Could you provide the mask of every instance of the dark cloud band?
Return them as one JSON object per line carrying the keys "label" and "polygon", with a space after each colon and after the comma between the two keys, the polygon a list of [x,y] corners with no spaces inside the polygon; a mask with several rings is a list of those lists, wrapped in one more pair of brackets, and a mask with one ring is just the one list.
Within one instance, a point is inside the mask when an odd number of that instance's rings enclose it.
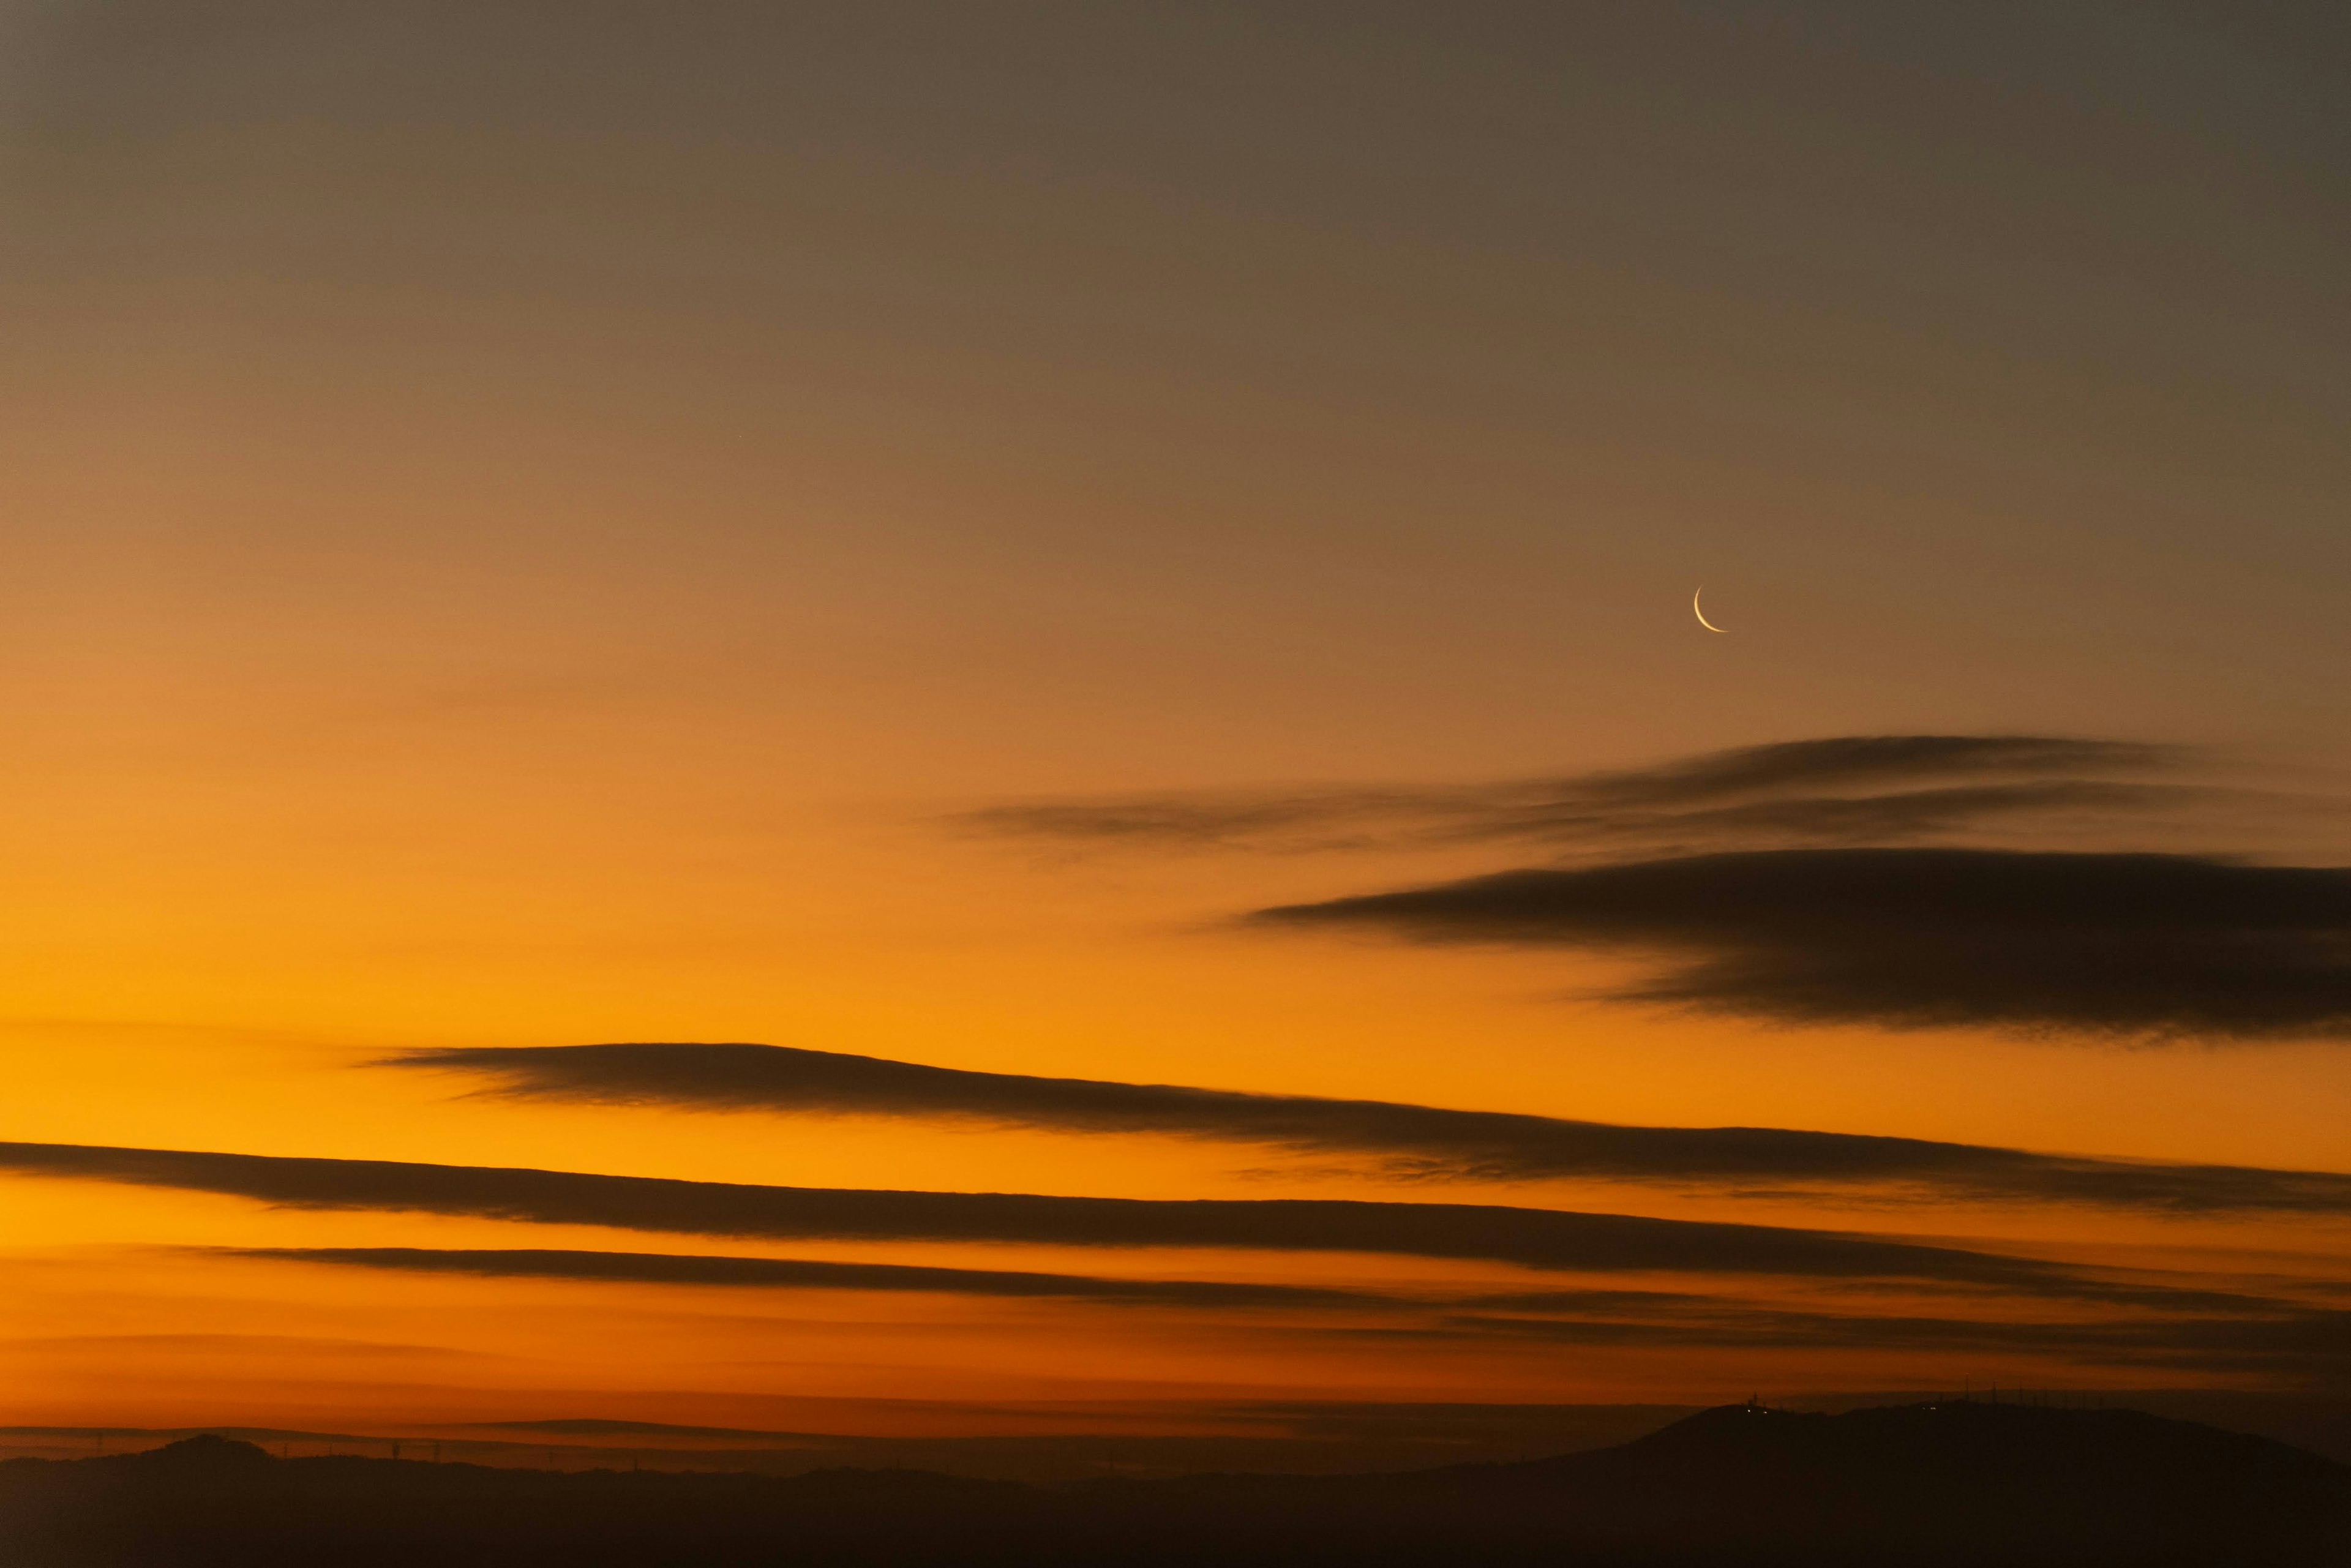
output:
{"label": "dark cloud band", "polygon": [[1290,1286],[1189,1281],[1136,1281],[1092,1276],[774,1259],[548,1249],[448,1249],[394,1248],[216,1248],[197,1249],[214,1256],[434,1275],[778,1290],[831,1290],[935,1293],[1214,1311],[1279,1309],[1381,1312],[1418,1319],[1423,1326],[1339,1331],[1414,1338],[1483,1339],[1628,1348],[1791,1350],[2048,1356],[2085,1364],[2130,1364],[2325,1377],[2351,1363],[2351,1313],[2241,1296],[2157,1298],[2176,1310],[2161,1315],[2064,1322],[1823,1312],[1757,1305],[1720,1296],[1637,1291],[1526,1292],[1445,1301]]}
{"label": "dark cloud band", "polygon": [[1877,848],[1722,853],[1575,869],[1527,869],[1429,886],[1259,911],[1259,926],[1371,929],[1422,942],[1485,942],[1662,954],[1669,966],[1656,978],[1615,994],[1622,999],[1789,1022],[1857,1022],[1888,1027],[1986,1026],[2175,1040],[2351,1036],[2351,870],[2252,865],[2181,855]]}
{"label": "dark cloud band", "polygon": [[2082,1322],[2022,1322],[2010,1319],[1849,1315],[1744,1308],[1729,1302],[1695,1301],[1690,1311],[1585,1317],[1499,1316],[1481,1313],[1452,1314],[1429,1332],[1438,1334],[1596,1346],[1869,1352],[1944,1354],[2037,1355],[2087,1365],[2125,1365],[2296,1378],[2314,1383],[2339,1384],[2351,1370],[2351,1313],[2294,1307],[2225,1317],[2169,1316]]}
{"label": "dark cloud band", "polygon": [[1204,1308],[1379,1308],[1400,1304],[1391,1298],[1354,1291],[1279,1285],[1196,1281],[1125,1280],[1095,1276],[820,1260],[534,1249],[457,1249],[376,1247],[203,1249],[213,1255],[420,1273],[781,1290],[815,1290],[967,1294],[999,1298],[1081,1300],[1122,1304]]}
{"label": "dark cloud band", "polygon": [[2351,1212],[2351,1176],[2103,1160],[1913,1139],[1764,1128],[1645,1127],[1409,1104],[975,1071],[802,1049],[735,1043],[618,1043],[534,1048],[474,1048],[406,1053],[387,1065],[463,1073],[495,1083],[494,1093],[538,1100],[809,1114],[887,1116],[1096,1134],[1160,1134],[1250,1145],[1302,1154],[1359,1155],[1387,1176],[1501,1180],[1588,1178],[1738,1191],[1851,1187],[1980,1201],[2075,1204],[2175,1214]]}
{"label": "dark cloud band", "polygon": [[1909,1279],[2055,1296],[2107,1296],[2112,1291],[2057,1264],[1974,1250],[1826,1231],[1489,1206],[1290,1199],[1167,1200],[768,1186],[537,1170],[38,1144],[0,1143],[0,1168],[26,1176],[86,1179],[229,1195],[288,1207],[417,1212],[670,1233],[767,1239],[1007,1242],[1084,1247],[1170,1247],[1374,1253],[1508,1263],[1554,1270],[1698,1272],[1837,1279]]}

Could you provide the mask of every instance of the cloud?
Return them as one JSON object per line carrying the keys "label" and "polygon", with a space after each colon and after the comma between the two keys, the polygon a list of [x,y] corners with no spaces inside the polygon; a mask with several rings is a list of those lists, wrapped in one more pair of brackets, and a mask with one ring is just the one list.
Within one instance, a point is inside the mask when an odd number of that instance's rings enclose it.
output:
{"label": "cloud", "polygon": [[742,1288],[950,1293],[1026,1299],[1071,1299],[1116,1303],[1196,1308],[1384,1308],[1404,1304],[1393,1298],[1343,1290],[1220,1281],[1135,1280],[1052,1273],[744,1257],[525,1249],[455,1249],[375,1247],[371,1248],[198,1248],[214,1256],[424,1273]]}
{"label": "cloud", "polygon": [[[1751,1307],[1719,1299],[1692,1297],[1680,1305],[1654,1304],[1645,1315],[1545,1316],[1447,1315],[1426,1333],[1442,1337],[1497,1338],[1582,1345],[1769,1350],[1780,1349],[2050,1356],[2083,1364],[2133,1365],[2340,1382],[2351,1369],[2351,1313],[2273,1303],[2270,1309],[2230,1316],[2169,1316],[2033,1322],[2011,1319],[1835,1314]],[[1423,1330],[1373,1331],[1410,1335]]]}
{"label": "cloud", "polygon": [[41,1144],[0,1143],[0,1167],[24,1176],[86,1179],[227,1195],[294,1208],[412,1212],[734,1238],[1022,1243],[1081,1247],[1191,1247],[1304,1252],[1360,1252],[1509,1263],[1551,1270],[1722,1273],[1838,1280],[1903,1279],[2080,1299],[2116,1299],[2147,1291],[2106,1285],[2058,1264],[1970,1249],[1820,1230],[1492,1206],[1297,1199],[1176,1200],[771,1186],[537,1170]]}
{"label": "cloud", "polygon": [[[361,1341],[313,1335],[219,1333],[99,1333],[9,1338],[0,1343],[8,1353],[20,1355],[31,1352],[95,1352],[110,1359],[139,1351],[196,1354],[206,1357],[318,1355],[395,1359],[420,1358],[502,1361],[513,1359],[503,1354],[437,1345]],[[40,1429],[17,1427],[0,1431],[27,1432]]]}
{"label": "cloud", "polygon": [[2246,864],[2185,855],[1876,848],[1727,852],[1573,869],[1523,869],[1440,884],[1258,911],[1258,926],[1371,929],[1411,940],[1631,950],[1657,956],[1667,967],[1653,979],[1611,993],[1614,999],[1792,1023],[1865,1023],[1893,1028],[1977,1026],[2168,1040],[2341,1037],[2351,1033],[2351,869]]}
{"label": "cloud", "polygon": [[[2314,1375],[2351,1360],[2351,1313],[2239,1295],[2157,1291],[2119,1304],[2168,1306],[2164,1315],[2059,1322],[1822,1312],[1758,1305],[1716,1295],[1623,1290],[1515,1292],[1447,1301],[1339,1290],[1217,1281],[1152,1280],[728,1256],[697,1256],[555,1249],[450,1249],[391,1248],[211,1248],[193,1249],[214,1256],[414,1273],[760,1289],[904,1291],[1212,1310],[1310,1309],[1418,1316],[1426,1326],[1370,1331],[1393,1335],[1526,1340],[1587,1345],[1761,1350],[1796,1349],[2053,1355],[2082,1363]],[[539,1429],[574,1431],[625,1423],[544,1424]]]}
{"label": "cloud", "polygon": [[1646,768],[1467,785],[1224,792],[1002,805],[959,815],[956,824],[977,833],[1107,845],[1313,850],[1512,841],[1562,847],[1646,844],[1654,848],[1905,841],[1943,837],[1990,824],[2135,812],[2254,797],[2250,792],[2171,783],[2117,782],[2106,775],[2179,768],[2195,755],[2182,747],[2098,739],[2017,736],[1875,736],[1812,739],[1719,751]]}
{"label": "cloud", "polygon": [[1901,780],[1960,774],[2048,773],[2073,769],[2143,768],[2176,762],[2181,752],[2177,747],[2063,737],[1897,735],[1830,737],[1729,749],[1651,768],[1586,776],[1581,782],[1595,794],[1649,802],[1713,799],[1762,789],[1834,783]]}
{"label": "cloud", "polygon": [[1648,1127],[1411,1104],[977,1071],[795,1048],[738,1043],[616,1043],[530,1048],[466,1048],[404,1053],[384,1065],[458,1072],[495,1082],[494,1094],[535,1100],[810,1114],[885,1116],[1094,1134],[1161,1134],[1270,1147],[1299,1154],[1357,1155],[1394,1177],[1499,1180],[1589,1178],[1735,1191],[1870,1187],[1878,1193],[2095,1206],[2164,1213],[2351,1212],[2351,1175],[2093,1159],[1907,1138],[1749,1127]]}
{"label": "cloud", "polygon": [[[1451,1336],[1529,1339],[1581,1344],[1761,1349],[1834,1347],[1843,1350],[2061,1355],[2078,1362],[2241,1370],[2313,1370],[2351,1359],[2351,1313],[2240,1296],[2174,1297],[2175,1312],[2158,1317],[2060,1322],[1833,1313],[1759,1306],[1719,1296],[1640,1291],[1517,1292],[1448,1302],[1360,1291],[1217,1281],[1125,1280],[1091,1276],[755,1258],[542,1249],[434,1249],[407,1248],[199,1249],[215,1256],[421,1273],[743,1288],[933,1292],[1217,1310],[1295,1308],[1434,1314],[1432,1332]],[[2231,1316],[2189,1316],[2199,1306],[2235,1310]]]}

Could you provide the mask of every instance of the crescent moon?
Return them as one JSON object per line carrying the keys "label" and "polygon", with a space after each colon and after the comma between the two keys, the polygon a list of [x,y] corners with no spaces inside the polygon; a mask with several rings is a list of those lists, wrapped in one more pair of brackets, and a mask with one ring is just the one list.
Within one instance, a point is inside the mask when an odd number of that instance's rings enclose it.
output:
{"label": "crescent moon", "polygon": [[1707,620],[1699,607],[1699,598],[1703,591],[1702,586],[1694,593],[1692,603],[1693,612],[1700,624],[1709,631],[1719,633],[1727,634],[1726,629],[1714,625]]}

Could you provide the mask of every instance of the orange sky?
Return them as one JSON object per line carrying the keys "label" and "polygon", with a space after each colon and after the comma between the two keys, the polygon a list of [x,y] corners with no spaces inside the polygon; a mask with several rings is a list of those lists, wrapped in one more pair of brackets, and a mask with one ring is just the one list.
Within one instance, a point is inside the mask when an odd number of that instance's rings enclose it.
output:
{"label": "orange sky", "polygon": [[[368,1065],[402,1050],[746,1040],[965,1069],[1678,1125],[1802,1128],[2179,1162],[2350,1171],[2351,1057],[2330,1027],[2237,1043],[1677,1013],[1591,998],[1646,971],[1641,955],[1241,929],[1244,913],[1549,862],[1523,842],[1172,849],[973,831],[962,814],[1008,805],[1360,784],[1412,789],[1645,768],[1730,748],[1851,735],[2056,735],[2209,747],[2205,773],[2304,802],[2254,816],[2052,821],[2040,847],[2239,852],[2266,864],[2344,863],[2342,265],[2346,149],[2310,45],[2324,12],[1906,15],[1838,3],[1675,16],[1514,5],[1364,8],[862,5],[827,16],[748,4],[181,7],[129,0],[6,19],[7,347],[0,392],[0,702],[5,702],[0,1139],[853,1189],[1496,1204],[1896,1235],[2302,1303],[2341,1300],[2345,1215],[2199,1215],[1563,1180],[1419,1182],[1203,1139],[466,1097],[466,1080]],[[1577,1402],[2020,1379],[2120,1385],[2340,1382],[2342,1363],[2119,1364],[2084,1352],[1388,1335],[1328,1312],[407,1274],[192,1249],[548,1249],[814,1259],[1455,1295],[1545,1288],[1698,1291],[1766,1307],[2043,1321],[2083,1305],[1829,1291],[1816,1279],[1574,1273],[1398,1254],[940,1240],[765,1239],[265,1202],[158,1186],[0,1175],[0,1425],[258,1423],[360,1431],[566,1415],[862,1431],[978,1430],[1019,1409],[1233,1398]]]}

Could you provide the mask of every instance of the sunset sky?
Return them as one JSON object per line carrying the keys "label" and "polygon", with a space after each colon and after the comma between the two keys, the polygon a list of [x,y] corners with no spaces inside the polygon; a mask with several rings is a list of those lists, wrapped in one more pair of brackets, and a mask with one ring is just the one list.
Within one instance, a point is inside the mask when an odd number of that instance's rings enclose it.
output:
{"label": "sunset sky", "polygon": [[432,1432],[576,1417],[857,1434],[1205,1430],[1267,1406],[1679,1402],[1977,1383],[2351,1391],[2351,132],[2337,77],[2351,19],[2329,4],[1182,4],[26,0],[0,5],[0,800],[11,895],[0,908],[0,1425]]}

